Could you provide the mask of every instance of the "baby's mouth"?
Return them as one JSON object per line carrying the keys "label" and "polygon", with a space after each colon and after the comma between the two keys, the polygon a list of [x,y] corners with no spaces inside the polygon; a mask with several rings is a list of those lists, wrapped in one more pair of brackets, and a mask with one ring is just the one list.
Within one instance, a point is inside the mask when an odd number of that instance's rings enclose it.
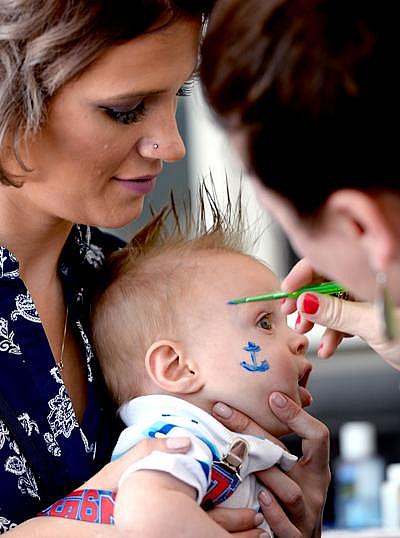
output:
{"label": "baby's mouth", "polygon": [[306,387],[309,377],[311,373],[312,368],[310,364],[302,373],[298,380],[299,389],[299,393],[302,407],[306,407],[311,405],[313,399],[311,394]]}

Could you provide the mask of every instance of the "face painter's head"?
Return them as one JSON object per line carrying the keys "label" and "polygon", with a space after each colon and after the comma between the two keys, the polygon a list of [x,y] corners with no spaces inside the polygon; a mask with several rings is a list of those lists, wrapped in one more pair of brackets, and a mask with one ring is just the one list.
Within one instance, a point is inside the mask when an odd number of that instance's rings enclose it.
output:
{"label": "face painter's head", "polygon": [[266,186],[287,198],[302,215],[310,215],[317,211],[333,191],[346,187],[368,189],[385,187],[400,192],[400,170],[396,138],[392,135],[400,121],[400,84],[395,67],[399,53],[393,3],[384,0],[377,9],[376,1],[354,0],[342,4],[332,0],[283,0],[259,1],[221,0],[213,12],[202,50],[201,74],[208,100],[230,133],[241,132],[248,166]]}
{"label": "face painter's head", "polygon": [[260,198],[269,211],[278,219],[298,253],[309,258],[320,274],[339,280],[360,297],[370,299],[374,297],[374,273],[381,270],[390,273],[389,288],[400,305],[400,220],[400,165],[396,133],[400,122],[400,82],[396,68],[399,52],[396,5],[392,1],[353,0],[343,3],[332,0],[247,0],[220,0],[213,12],[202,52],[201,75],[208,100],[217,113],[233,142],[238,148],[250,172],[255,176]]}

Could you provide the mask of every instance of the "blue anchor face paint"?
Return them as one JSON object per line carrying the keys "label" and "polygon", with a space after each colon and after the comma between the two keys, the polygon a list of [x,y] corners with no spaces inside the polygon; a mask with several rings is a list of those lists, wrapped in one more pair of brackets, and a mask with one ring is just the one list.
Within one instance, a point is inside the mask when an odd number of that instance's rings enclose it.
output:
{"label": "blue anchor face paint", "polygon": [[265,360],[259,363],[257,362],[256,353],[261,352],[261,347],[256,344],[257,343],[252,342],[248,342],[248,344],[242,350],[249,352],[251,357],[251,363],[243,361],[239,364],[248,371],[253,372],[265,372],[270,369],[268,362]]}

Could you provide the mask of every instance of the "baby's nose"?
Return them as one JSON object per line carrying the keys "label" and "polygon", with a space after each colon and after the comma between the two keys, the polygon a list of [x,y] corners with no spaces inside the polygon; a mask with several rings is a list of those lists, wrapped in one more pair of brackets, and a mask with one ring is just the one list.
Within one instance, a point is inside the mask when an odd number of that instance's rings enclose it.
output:
{"label": "baby's nose", "polygon": [[299,355],[305,355],[307,351],[309,346],[309,342],[306,336],[302,334],[295,333],[292,340],[291,345],[291,349],[294,354]]}

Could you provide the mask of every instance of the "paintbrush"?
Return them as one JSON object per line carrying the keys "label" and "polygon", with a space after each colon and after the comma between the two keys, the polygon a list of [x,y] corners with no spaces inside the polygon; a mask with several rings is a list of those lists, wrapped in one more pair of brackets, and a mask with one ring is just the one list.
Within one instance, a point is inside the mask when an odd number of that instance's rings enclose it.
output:
{"label": "paintbrush", "polygon": [[324,282],[317,284],[307,285],[292,292],[278,291],[259,295],[251,296],[230,300],[227,304],[238,304],[262,301],[276,300],[286,298],[296,298],[305,292],[314,292],[324,294],[329,294],[346,293],[346,290],[341,285],[334,281]]}

